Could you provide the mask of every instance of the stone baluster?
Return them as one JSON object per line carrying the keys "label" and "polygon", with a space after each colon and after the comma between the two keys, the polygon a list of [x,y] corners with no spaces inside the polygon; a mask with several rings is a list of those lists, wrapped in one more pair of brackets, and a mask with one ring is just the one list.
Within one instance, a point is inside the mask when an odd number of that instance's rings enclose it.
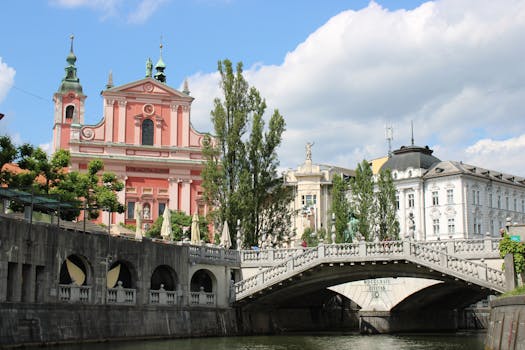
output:
{"label": "stone baluster", "polygon": [[490,253],[493,251],[492,248],[493,247],[492,240],[490,236],[491,235],[487,235],[486,237],[485,235],[483,247],[485,253]]}
{"label": "stone baluster", "polygon": [[362,241],[359,241],[359,257],[365,257],[367,255],[366,252],[366,242],[364,240],[360,240]]}
{"label": "stone baluster", "polygon": [[318,253],[318,257],[319,259],[323,259],[325,256],[325,246],[323,244],[319,244],[321,245],[318,245],[317,249]]}

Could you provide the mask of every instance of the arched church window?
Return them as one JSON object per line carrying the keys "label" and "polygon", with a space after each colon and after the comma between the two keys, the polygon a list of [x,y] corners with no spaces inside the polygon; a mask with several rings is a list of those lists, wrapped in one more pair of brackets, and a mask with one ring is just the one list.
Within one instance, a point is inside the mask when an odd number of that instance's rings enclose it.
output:
{"label": "arched church window", "polygon": [[65,114],[66,119],[71,120],[73,118],[74,114],[74,109],[75,109],[73,105],[70,105],[66,107],[66,116]]}
{"label": "arched church window", "polygon": [[153,121],[149,119],[145,119],[142,124],[142,145],[153,145],[153,136],[154,130]]}

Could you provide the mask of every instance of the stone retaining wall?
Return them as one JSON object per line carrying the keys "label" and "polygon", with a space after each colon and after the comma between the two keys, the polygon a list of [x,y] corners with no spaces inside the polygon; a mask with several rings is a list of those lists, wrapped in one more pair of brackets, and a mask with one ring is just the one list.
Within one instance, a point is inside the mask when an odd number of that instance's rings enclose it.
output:
{"label": "stone retaining wall", "polygon": [[218,336],[237,335],[237,328],[235,310],[231,309],[196,308],[183,308],[144,306],[79,305],[49,304],[3,303],[0,306],[0,348],[4,346],[37,345],[71,342],[100,341],[127,339],[169,338],[185,337]]}
{"label": "stone retaining wall", "polygon": [[485,345],[485,350],[525,350],[525,294],[519,296],[505,297],[491,301],[491,310]]}

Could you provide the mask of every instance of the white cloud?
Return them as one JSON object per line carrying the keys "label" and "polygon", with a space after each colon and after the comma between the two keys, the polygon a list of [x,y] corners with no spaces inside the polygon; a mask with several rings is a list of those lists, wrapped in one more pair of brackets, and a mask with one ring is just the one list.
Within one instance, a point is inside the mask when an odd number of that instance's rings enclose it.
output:
{"label": "white cloud", "polygon": [[15,69],[9,66],[3,61],[0,56],[0,103],[2,102],[12,87],[14,83]]}
{"label": "white cloud", "polygon": [[[467,147],[484,138],[500,139],[525,134],[525,123],[520,122],[525,115],[525,71],[523,67],[525,32],[525,2],[517,0],[443,0],[424,4],[413,10],[390,11],[374,3],[359,11],[345,11],[333,17],[286,56],[280,65],[258,65],[246,70],[246,78],[266,97],[269,109],[278,108],[286,118],[287,129],[280,153],[282,167],[295,167],[304,161],[304,146],[307,141],[314,142],[313,155],[314,162],[351,167],[364,158],[375,158],[386,154],[387,146],[384,136],[384,124],[394,125],[394,147],[410,143],[410,120],[414,121],[415,140],[417,144],[434,146],[441,151],[434,154],[441,159],[459,160],[453,156],[464,155]],[[195,124],[208,123],[212,99],[218,95],[216,75],[199,74],[189,78],[192,94],[195,98],[192,119]],[[485,162],[477,165],[493,169],[501,161],[500,156],[494,154],[478,160]],[[525,175],[525,165],[514,168],[517,174]]]}
{"label": "white cloud", "polygon": [[167,0],[129,0],[125,1],[121,0],[51,0],[51,3],[59,7],[74,8],[85,7],[101,13],[102,15],[102,19],[105,19],[123,14],[130,24],[131,23],[138,24],[146,22]]}
{"label": "white cloud", "polygon": [[128,21],[131,23],[143,23],[147,21],[167,0],[142,0],[134,11],[128,15]]}
{"label": "white cloud", "polygon": [[99,12],[103,12],[103,18],[115,15],[117,12],[117,8],[119,8],[123,2],[122,0],[51,0],[51,4],[61,7],[69,8],[73,8],[86,7]]}
{"label": "white cloud", "polygon": [[486,164],[489,169],[501,171],[507,173],[524,176],[523,167],[523,154],[525,154],[525,134],[524,134],[504,140],[482,139],[466,149],[467,163],[476,164]]}
{"label": "white cloud", "polygon": [[53,152],[52,141],[49,141],[49,142],[42,144],[39,145],[38,147],[39,147],[50,156],[51,156]]}

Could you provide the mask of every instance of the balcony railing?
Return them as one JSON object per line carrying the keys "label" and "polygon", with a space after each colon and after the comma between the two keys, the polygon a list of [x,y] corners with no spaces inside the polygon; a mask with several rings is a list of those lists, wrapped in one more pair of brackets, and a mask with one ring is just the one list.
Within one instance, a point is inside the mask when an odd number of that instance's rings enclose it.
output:
{"label": "balcony railing", "polygon": [[136,290],[129,288],[123,288],[120,280],[116,288],[111,288],[107,289],[107,300],[106,298],[108,304],[136,304]]}
{"label": "balcony railing", "polygon": [[178,304],[177,300],[178,292],[176,291],[167,291],[162,289],[160,290],[150,290],[150,303],[152,304],[167,305],[174,305]]}
{"label": "balcony railing", "polygon": [[78,286],[74,284],[67,285],[59,284],[59,291],[58,295],[60,301],[65,302],[77,302],[86,303],[91,300],[91,286]]}
{"label": "balcony railing", "polygon": [[204,292],[203,288],[198,292],[190,292],[190,304],[193,306],[216,306],[215,293]]}

